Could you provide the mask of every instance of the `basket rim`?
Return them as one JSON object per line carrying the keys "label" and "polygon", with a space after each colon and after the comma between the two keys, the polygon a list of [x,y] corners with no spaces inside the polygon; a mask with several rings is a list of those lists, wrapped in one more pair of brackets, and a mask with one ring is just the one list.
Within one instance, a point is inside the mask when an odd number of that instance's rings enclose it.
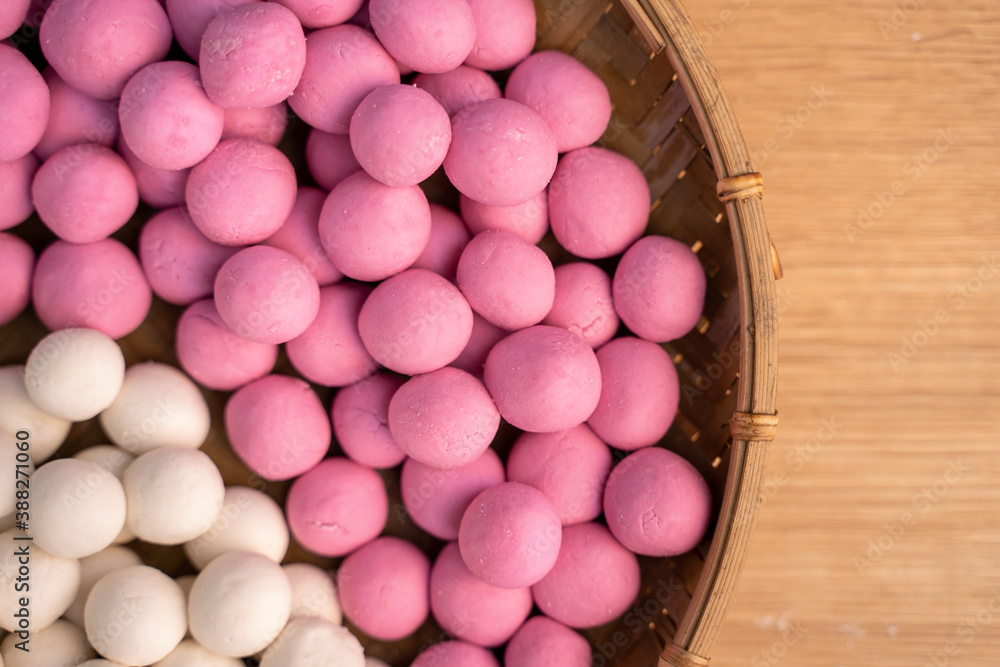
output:
{"label": "basket rim", "polygon": [[753,170],[751,159],[728,97],[688,15],[677,0],[621,0],[654,52],[664,50],[675,70],[701,128],[718,178],[717,193],[727,209],[735,256],[740,304],[740,359],[735,412],[729,426],[733,440],[731,461],[719,520],[703,570],[689,606],[675,636],[659,658],[661,667],[707,665],[741,571],[755,524],[767,458],[768,445],[776,427],[777,323],[775,280],[781,273],[766,227],[762,204],[763,190],[761,175]]}

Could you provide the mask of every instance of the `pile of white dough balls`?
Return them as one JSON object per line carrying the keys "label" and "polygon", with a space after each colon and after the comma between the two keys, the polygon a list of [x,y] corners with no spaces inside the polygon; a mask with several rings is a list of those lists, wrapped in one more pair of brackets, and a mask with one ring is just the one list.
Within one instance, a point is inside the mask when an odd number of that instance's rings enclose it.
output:
{"label": "pile of white dough balls", "polygon": [[[349,667],[369,666],[360,643],[341,623],[343,617],[333,578],[322,568],[304,563],[281,565],[290,544],[289,530],[280,505],[263,491],[244,486],[226,486],[216,464],[200,449],[209,434],[210,412],[202,392],[185,373],[165,364],[148,362],[127,366],[116,341],[94,329],[68,328],[48,335],[34,348],[25,367],[0,367],[0,465],[13,472],[0,485],[0,581],[0,626],[10,633],[0,644],[0,666],[243,667],[243,657],[256,656],[265,667],[313,666],[318,655],[328,664]],[[180,545],[197,574],[174,578],[144,563],[136,551],[120,545],[135,539],[158,545]],[[111,443],[87,447],[70,458],[48,460],[68,437],[72,423],[96,417]],[[30,618],[22,623],[24,603],[30,589]]]}

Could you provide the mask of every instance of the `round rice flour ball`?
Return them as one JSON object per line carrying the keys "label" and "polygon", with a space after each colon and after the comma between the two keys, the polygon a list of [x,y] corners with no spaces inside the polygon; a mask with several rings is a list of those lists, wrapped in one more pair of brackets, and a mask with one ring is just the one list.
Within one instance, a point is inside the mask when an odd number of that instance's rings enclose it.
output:
{"label": "round rice flour ball", "polygon": [[[30,632],[39,632],[53,623],[69,608],[79,587],[81,574],[79,560],[74,558],[62,558],[48,553],[38,545],[30,546],[30,582],[32,595],[30,602]],[[19,619],[15,615],[22,607],[19,600],[24,597],[24,591],[17,591],[19,570],[24,564],[19,562],[18,549],[23,549],[27,535],[23,531],[11,529],[0,534],[0,615],[0,628],[12,632],[19,630]]]}
{"label": "round rice flour ball", "polygon": [[123,385],[114,402],[100,414],[101,427],[112,442],[134,454],[138,455],[162,446],[175,446],[197,449],[206,441],[210,427],[210,417],[208,404],[195,383],[178,369],[167,364],[149,361],[133,365],[126,370]]}
{"label": "round rice flour ball", "polygon": [[[85,607],[85,625],[88,641],[104,657],[130,665],[146,665],[157,661],[169,654],[183,639],[187,626],[187,613],[184,593],[175,581],[155,568],[144,565],[137,565],[116,570],[102,577],[93,587]],[[128,624],[121,620],[128,618]]]}
{"label": "round rice flour ball", "polygon": [[117,343],[106,335],[93,329],[75,328],[56,331],[43,338],[31,351],[25,369],[25,386],[32,401],[49,415],[73,421],[84,421],[95,416],[114,401],[124,381],[125,363],[123,354]]}
{"label": "round rice flour ball", "polygon": [[193,638],[210,650],[225,656],[238,657],[248,656],[264,649],[277,637],[288,621],[291,610],[291,586],[280,565],[263,555],[242,551],[233,551],[220,556],[207,565],[196,578],[190,592],[188,602],[190,629]]}
{"label": "round rice flour ball", "polygon": [[37,544],[53,555],[69,558],[80,558],[94,554],[111,545],[124,526],[126,513],[126,497],[121,482],[108,470],[99,464],[83,460],[70,458],[53,460],[39,467],[30,478],[31,492],[31,513],[30,532]]}
{"label": "round rice flour ball", "polygon": [[160,447],[140,456],[125,471],[123,481],[128,509],[126,524],[140,539],[157,544],[179,544],[195,538],[209,529],[222,508],[225,490],[221,474],[210,458],[201,450],[173,447]]}

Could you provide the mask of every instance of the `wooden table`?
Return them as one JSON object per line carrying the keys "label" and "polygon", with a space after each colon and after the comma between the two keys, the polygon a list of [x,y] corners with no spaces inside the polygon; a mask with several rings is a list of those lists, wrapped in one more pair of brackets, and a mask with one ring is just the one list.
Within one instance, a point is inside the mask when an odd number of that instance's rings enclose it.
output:
{"label": "wooden table", "polygon": [[799,0],[698,0],[685,3],[730,96],[758,169],[764,174],[767,221],[786,275],[778,284],[780,304],[779,436],[772,450],[765,499],[748,563],[713,659],[713,665],[904,665],[1000,665],[1000,266],[1000,3],[984,1],[868,0],[822,3]]}

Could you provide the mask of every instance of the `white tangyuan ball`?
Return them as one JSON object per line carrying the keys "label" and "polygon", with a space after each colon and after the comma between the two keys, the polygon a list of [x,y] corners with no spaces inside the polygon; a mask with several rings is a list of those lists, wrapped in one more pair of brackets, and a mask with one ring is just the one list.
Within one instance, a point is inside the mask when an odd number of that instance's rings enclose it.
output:
{"label": "white tangyuan ball", "polygon": [[[123,477],[125,469],[135,460],[136,456],[119,447],[112,445],[96,445],[84,449],[76,453],[73,458],[91,461],[105,467],[121,481]],[[125,525],[114,541],[115,544],[124,544],[135,539],[134,533]]]}
{"label": "white tangyuan ball", "polygon": [[[30,506],[30,497],[29,477],[34,471],[34,466],[30,457],[30,441],[18,439],[15,435],[0,430],[0,475],[0,516],[10,515],[15,518],[12,514],[17,507],[16,503],[20,500]],[[28,446],[18,444],[28,442]]]}
{"label": "white tangyuan ball", "polygon": [[[111,661],[99,658],[97,658],[79,664],[75,667],[127,667],[118,662]],[[4,667],[1,664],[0,667]]]}
{"label": "white tangyuan ball", "polygon": [[358,639],[345,627],[318,617],[299,617],[290,621],[272,645],[261,656],[260,667],[365,667],[366,662],[363,648]]}
{"label": "white tangyuan ball", "polygon": [[210,412],[206,401],[196,384],[181,371],[171,365],[155,362],[146,362],[133,365],[126,370],[122,387],[113,403],[100,414],[101,426],[112,442],[135,454],[141,454],[161,446],[175,446],[196,449],[206,441],[210,427]]}
{"label": "white tangyuan ball", "polygon": [[25,595],[25,585],[30,585],[30,601],[28,625],[30,633],[39,632],[60,617],[72,603],[80,583],[80,565],[78,560],[53,556],[29,539],[22,530],[13,529],[0,533],[0,627],[11,632],[25,629],[20,627],[23,617],[14,616],[23,610],[20,601]]}
{"label": "white tangyuan ball", "polygon": [[219,655],[207,649],[191,639],[185,639],[167,656],[156,663],[151,667],[244,667],[244,662],[237,658]]}
{"label": "white tangyuan ball", "polygon": [[72,667],[97,655],[87,641],[84,631],[69,621],[58,619],[48,627],[32,635],[25,645],[28,651],[18,648],[17,644],[23,641],[15,634],[8,635],[0,645],[0,653],[3,667]]}
{"label": "white tangyuan ball", "polygon": [[59,447],[66,440],[73,422],[44,412],[29,397],[25,383],[25,366],[2,366],[0,370],[0,430],[15,434],[19,431],[26,431],[29,435],[28,441],[30,445],[28,452],[33,462],[38,464],[48,459]]}
{"label": "white tangyuan ball", "polygon": [[115,570],[105,575],[93,586],[85,607],[85,628],[87,637],[93,647],[104,657],[129,665],[148,665],[168,655],[182,640],[187,628],[187,617],[184,594],[173,579],[153,567],[138,565]]}
{"label": "white tangyuan ball", "polygon": [[366,657],[365,667],[389,667],[389,665],[383,661],[377,658],[371,657]]}
{"label": "white tangyuan ball", "polygon": [[51,333],[40,341],[29,355],[25,370],[25,384],[29,397],[44,412],[59,418],[75,421],[85,421],[97,415],[114,401],[124,381],[125,361],[121,349],[115,341],[102,332],[85,328],[70,328]]}
{"label": "white tangyuan ball", "polygon": [[173,447],[161,447],[140,456],[125,470],[123,481],[127,502],[126,526],[141,540],[158,544],[180,544],[195,538],[209,529],[221,510],[226,490],[221,474],[212,460],[201,450]]}
{"label": "white tangyuan ball", "polygon": [[261,491],[246,486],[233,486],[226,489],[222,509],[209,529],[196,538],[184,544],[184,551],[189,561],[196,569],[201,570],[212,560],[222,554],[231,551],[250,551],[259,553],[279,563],[285,556],[289,543],[289,531],[281,508],[276,501]]}
{"label": "white tangyuan ball", "polygon": [[76,597],[68,609],[64,612],[63,617],[81,627],[84,626],[84,611],[87,598],[95,583],[106,574],[116,570],[142,564],[141,558],[132,550],[122,546],[115,545],[89,556],[80,559],[80,582]]}
{"label": "white tangyuan ball", "polygon": [[196,578],[189,595],[188,602],[190,629],[192,637],[208,649],[220,654],[233,657],[245,657],[261,651],[275,639],[287,623],[291,608],[291,586],[280,566],[269,558],[253,552],[234,551],[223,554],[207,565]]}
{"label": "white tangyuan ball", "polygon": [[292,605],[291,618],[306,616],[318,616],[339,625],[342,621],[343,616],[333,577],[320,567],[306,563],[290,563],[282,567],[292,586]]}
{"label": "white tangyuan ball", "polygon": [[37,544],[52,554],[68,558],[80,558],[94,554],[111,545],[124,526],[126,513],[126,498],[122,483],[108,470],[99,464],[83,460],[70,458],[53,460],[40,466],[31,477],[31,513],[30,532]]}

